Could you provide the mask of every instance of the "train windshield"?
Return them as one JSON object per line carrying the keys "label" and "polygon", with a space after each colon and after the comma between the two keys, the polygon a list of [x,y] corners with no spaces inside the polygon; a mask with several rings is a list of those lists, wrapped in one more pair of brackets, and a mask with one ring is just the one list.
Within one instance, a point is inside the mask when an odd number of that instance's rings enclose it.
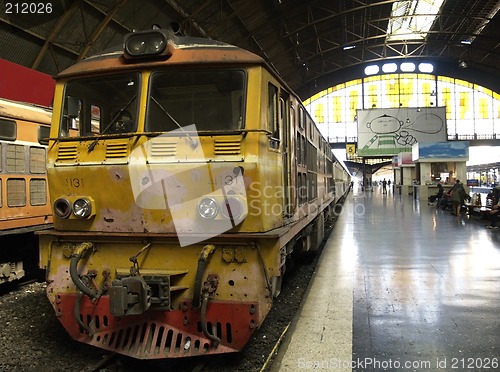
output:
{"label": "train windshield", "polygon": [[243,70],[207,70],[185,71],[160,71],[152,74],[150,84],[150,91],[145,128],[146,132],[165,132],[195,124],[198,131],[228,131],[244,129],[244,118],[246,74]]}
{"label": "train windshield", "polygon": [[88,78],[75,79],[68,82],[65,87],[63,110],[60,131],[60,137],[76,136],[92,136],[133,132],[137,129],[138,106],[140,87],[140,75],[136,72],[116,75],[110,75]]}

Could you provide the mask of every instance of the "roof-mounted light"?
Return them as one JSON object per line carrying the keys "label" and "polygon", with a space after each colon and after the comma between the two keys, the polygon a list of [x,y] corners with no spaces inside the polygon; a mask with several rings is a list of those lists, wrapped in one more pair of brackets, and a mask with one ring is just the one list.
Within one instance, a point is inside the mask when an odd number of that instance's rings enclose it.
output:
{"label": "roof-mounted light", "polygon": [[168,33],[164,30],[154,29],[156,30],[152,30],[130,33],[125,35],[124,40],[124,57],[128,59],[132,59],[149,57],[164,56],[169,54],[169,51],[167,47],[168,41]]}

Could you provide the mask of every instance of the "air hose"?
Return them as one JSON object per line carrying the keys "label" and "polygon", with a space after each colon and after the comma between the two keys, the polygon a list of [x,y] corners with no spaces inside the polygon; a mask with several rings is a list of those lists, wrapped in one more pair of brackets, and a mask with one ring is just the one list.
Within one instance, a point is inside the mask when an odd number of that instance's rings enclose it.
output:
{"label": "air hose", "polygon": [[78,292],[77,297],[77,298],[74,309],[74,316],[76,321],[80,327],[86,331],[88,335],[92,337],[94,333],[91,329],[90,327],[83,323],[83,322],[80,317],[80,307],[82,295],[83,295],[82,292]]}
{"label": "air hose", "polygon": [[86,253],[89,250],[93,248],[93,244],[89,242],[84,242],[79,245],[71,255],[70,262],[70,275],[73,282],[78,289],[93,300],[97,298],[99,293],[97,290],[90,287],[85,284],[80,278],[78,274],[78,264],[81,259]]}
{"label": "air hose", "polygon": [[192,308],[200,308],[200,299],[202,282],[206,266],[210,257],[215,250],[215,246],[211,244],[203,246],[200,256],[198,260],[198,264],[197,269],[194,286],[194,292],[193,297]]}
{"label": "air hose", "polygon": [[213,341],[215,346],[219,344],[221,340],[216,336],[209,333],[207,327],[206,317],[207,305],[209,297],[209,292],[204,292],[203,297],[201,309],[201,315],[200,319],[202,331],[204,335],[212,341]]}

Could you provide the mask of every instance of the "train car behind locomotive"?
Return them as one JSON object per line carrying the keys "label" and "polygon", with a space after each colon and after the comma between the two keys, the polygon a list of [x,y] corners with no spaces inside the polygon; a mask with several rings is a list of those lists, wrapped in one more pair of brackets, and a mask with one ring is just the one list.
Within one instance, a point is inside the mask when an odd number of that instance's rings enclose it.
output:
{"label": "train car behind locomotive", "polygon": [[279,292],[287,261],[293,251],[316,250],[324,235],[324,224],[334,213],[334,207],[349,190],[350,180],[296,96],[261,58],[245,50],[215,41],[173,35],[163,29],[127,34],[123,50],[109,51],[80,62],[62,72],[57,78],[48,156],[48,176],[55,228],[40,233],[40,257],[47,274],[47,294],[60,321],[74,339],[101,348],[142,359],[192,356],[240,351],[265,318]]}
{"label": "train car behind locomotive", "polygon": [[46,151],[50,128],[51,114],[50,108],[0,98],[0,285],[6,283],[23,278],[27,271],[35,272],[38,267],[38,256],[37,243],[33,231],[52,227],[51,207],[48,195],[48,189],[46,177]]}

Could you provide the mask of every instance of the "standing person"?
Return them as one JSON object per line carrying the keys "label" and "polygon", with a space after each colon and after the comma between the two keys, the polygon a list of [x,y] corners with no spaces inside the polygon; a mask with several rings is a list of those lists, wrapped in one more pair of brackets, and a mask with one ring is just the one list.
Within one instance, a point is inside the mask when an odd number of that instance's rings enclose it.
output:
{"label": "standing person", "polygon": [[385,178],[384,178],[382,182],[383,192],[383,194],[386,194],[387,192],[387,182]]}
{"label": "standing person", "polygon": [[487,225],[486,228],[491,229],[498,229],[497,223],[499,212],[500,214],[500,200],[497,204],[493,205],[491,210],[488,215],[490,220],[490,225]]}
{"label": "standing person", "polygon": [[451,213],[455,215],[460,215],[460,209],[466,198],[470,198],[467,194],[463,186],[458,179],[457,179],[453,188],[451,191],[451,194],[450,198],[452,207],[452,211]]}
{"label": "standing person", "polygon": [[438,190],[436,197],[437,199],[441,199],[442,198],[444,193],[444,189],[442,183],[440,182],[437,184]]}

